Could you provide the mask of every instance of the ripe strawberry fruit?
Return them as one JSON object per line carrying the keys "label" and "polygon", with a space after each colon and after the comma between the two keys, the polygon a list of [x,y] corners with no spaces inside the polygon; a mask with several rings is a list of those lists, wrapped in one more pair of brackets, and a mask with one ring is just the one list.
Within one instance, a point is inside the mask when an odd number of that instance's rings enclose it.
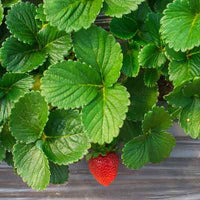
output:
{"label": "ripe strawberry fruit", "polygon": [[106,156],[99,155],[98,157],[94,158],[90,158],[90,160],[88,162],[88,166],[91,173],[100,184],[104,186],[109,186],[114,180],[117,175],[119,162],[119,158],[118,157],[115,153],[110,152],[105,155]]}

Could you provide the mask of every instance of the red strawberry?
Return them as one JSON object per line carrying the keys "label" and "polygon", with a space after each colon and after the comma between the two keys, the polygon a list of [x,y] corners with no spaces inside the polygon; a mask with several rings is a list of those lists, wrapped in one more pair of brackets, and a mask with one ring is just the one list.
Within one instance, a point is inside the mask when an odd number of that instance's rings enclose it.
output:
{"label": "red strawberry", "polygon": [[110,152],[111,153],[107,153],[106,156],[99,155],[99,156],[95,158],[91,158],[88,163],[88,166],[91,173],[95,178],[101,185],[106,186],[110,185],[114,180],[117,175],[118,170],[119,160],[118,156],[114,153]]}

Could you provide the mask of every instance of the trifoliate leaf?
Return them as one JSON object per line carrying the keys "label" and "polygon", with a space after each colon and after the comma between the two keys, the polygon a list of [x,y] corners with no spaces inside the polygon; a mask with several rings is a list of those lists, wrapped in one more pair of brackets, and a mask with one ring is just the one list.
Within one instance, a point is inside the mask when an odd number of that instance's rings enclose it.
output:
{"label": "trifoliate leaf", "polygon": [[143,134],[142,130],[142,126],[141,122],[137,122],[130,120],[125,120],[124,123],[123,127],[120,130],[120,134],[119,136],[124,143],[126,143],[130,141],[132,139],[138,136]]}
{"label": "trifoliate leaf", "polygon": [[36,14],[35,19],[39,19],[43,24],[47,22],[46,15],[45,16],[44,11],[43,4],[39,4],[37,8],[36,9]]}
{"label": "trifoliate leaf", "polygon": [[42,93],[46,98],[49,103],[60,108],[73,108],[82,106],[89,103],[98,93],[99,90],[102,86],[101,80],[99,74],[93,69],[87,65],[79,62],[67,61],[62,62],[52,66],[45,72],[44,76],[41,81],[42,85],[41,84]]}
{"label": "trifoliate leaf", "polygon": [[46,14],[48,20],[52,26],[57,26],[59,30],[64,30],[67,32],[77,31],[83,28],[88,29],[95,20],[101,9],[102,5],[102,0],[83,0],[85,1],[77,0],[67,0],[69,1],[61,0],[45,0],[44,3],[45,14]]}
{"label": "trifoliate leaf", "polygon": [[64,56],[67,56],[70,49],[71,49],[72,45],[72,43],[70,35],[63,31],[58,31],[57,28],[56,28],[48,25],[43,28],[42,28],[38,34],[38,39],[40,43],[43,48],[48,54],[50,58],[50,62],[51,64],[55,64],[60,61],[64,60]]}
{"label": "trifoliate leaf", "polygon": [[133,11],[137,10],[139,4],[141,4],[144,0],[113,0],[105,0],[104,2],[104,6],[103,10],[105,14],[106,15],[114,17],[120,17],[124,14],[127,14]]}
{"label": "trifoliate leaf", "polygon": [[160,31],[159,33],[160,27],[160,22],[162,15],[163,14],[157,13],[153,13],[153,12],[148,14],[145,22],[145,25],[148,31],[145,35],[145,39],[149,40],[148,41],[160,46],[161,40]]}
{"label": "trifoliate leaf", "polygon": [[160,72],[156,69],[146,69],[144,75],[144,82],[147,87],[151,87],[156,86],[158,79],[159,81],[160,76]]}
{"label": "trifoliate leaf", "polygon": [[66,165],[77,161],[82,158],[86,153],[87,155],[87,151],[90,147],[90,144],[81,122],[81,117],[78,111],[73,111],[57,110],[52,112],[51,112],[48,123],[45,128],[45,135],[43,143],[43,149],[45,153],[49,160],[60,165],[62,164]]}
{"label": "trifoliate leaf", "polygon": [[172,123],[169,113],[164,110],[164,108],[154,107],[153,110],[147,113],[143,122],[143,135],[134,138],[124,146],[123,150],[122,159],[124,164],[128,167],[134,169],[138,169],[150,162],[153,163],[158,163],[162,161],[168,157],[176,143],[175,138],[168,133],[164,132],[164,130],[169,128]]}
{"label": "trifoliate leaf", "polygon": [[24,182],[25,182],[34,189],[38,190],[42,190],[46,188],[50,180],[50,175],[49,166],[47,158],[40,148],[39,149],[36,145],[32,144],[19,143],[14,146],[13,154],[14,158],[14,164],[17,169],[17,173],[21,176]]}
{"label": "trifoliate leaf", "polygon": [[33,44],[33,43],[37,42],[36,33],[37,35],[38,29],[35,17],[36,15],[36,7],[32,4],[28,2],[24,3],[20,3],[13,5],[6,18],[6,23],[11,33],[19,40],[29,44]]}
{"label": "trifoliate leaf", "polygon": [[139,56],[139,62],[142,67],[147,68],[158,68],[166,62],[166,57],[164,53],[164,51],[156,46],[157,45],[152,44],[148,44],[140,51]]}
{"label": "trifoliate leaf", "polygon": [[3,127],[3,128],[0,134],[0,139],[2,143],[2,145],[6,150],[10,152],[11,150],[12,152],[13,147],[16,142],[15,138],[12,136],[10,129],[8,125],[8,123],[6,123]]}
{"label": "trifoliate leaf", "polygon": [[3,13],[4,11],[3,6],[0,0],[0,26],[2,24],[3,16],[4,18]]}
{"label": "trifoliate leaf", "polygon": [[86,30],[82,30],[74,34],[74,44],[75,52],[77,56],[77,58],[84,62],[85,62],[90,65],[100,73],[103,81],[106,86],[110,86],[117,81],[120,75],[120,69],[121,71],[123,57],[121,51],[120,44],[115,41],[114,37],[107,32],[103,29],[99,27],[93,25],[90,29]]}
{"label": "trifoliate leaf", "polygon": [[15,4],[19,2],[21,2],[21,0],[1,0],[1,1],[3,5],[3,7],[10,7]]}
{"label": "trifoliate leaf", "polygon": [[113,34],[117,37],[121,39],[130,39],[134,36],[136,35],[137,31],[138,30],[136,21],[130,16],[129,15],[125,15],[121,18],[113,18],[110,24],[110,29]]}
{"label": "trifoliate leaf", "polygon": [[172,125],[172,121],[170,115],[165,109],[164,107],[153,107],[152,111],[150,111],[147,113],[146,113],[144,118],[142,127],[144,132],[145,133],[151,131],[157,132],[161,131],[166,130]]}
{"label": "trifoliate leaf", "polygon": [[192,52],[187,55],[187,59],[185,58],[184,60],[180,61],[172,61],[169,65],[169,70],[170,80],[173,81],[174,86],[178,86],[187,81],[191,80],[195,77],[200,76],[200,67],[199,69],[200,55],[199,48],[196,48],[192,50]]}
{"label": "trifoliate leaf", "polygon": [[180,125],[188,135],[189,135],[193,138],[197,138],[200,137],[200,125],[199,121],[200,115],[200,102],[199,98],[194,98],[191,104],[190,104],[183,108],[183,109],[180,115]]}
{"label": "trifoliate leaf", "polygon": [[10,119],[10,125],[11,131],[14,137],[18,140],[22,142],[27,143],[33,142],[40,138],[43,132],[44,126],[45,126],[48,119],[48,106],[44,99],[45,98],[41,96],[39,92],[33,92],[27,94],[18,101],[12,111]]}
{"label": "trifoliate leaf", "polygon": [[138,62],[139,49],[138,51],[137,47],[131,47],[130,49],[126,50],[123,52],[124,56],[122,57],[124,57],[123,61],[122,72],[126,75],[130,77],[136,77],[138,74],[140,69],[139,60]]}
{"label": "trifoliate leaf", "polygon": [[135,120],[139,120],[139,121],[143,119],[145,113],[149,111],[157,102],[158,95],[158,91],[157,86],[153,87],[149,87],[145,86],[143,78],[143,74],[140,74],[138,77],[129,79],[128,80],[125,85],[126,86],[128,91],[130,94],[131,105],[129,107],[129,111],[127,115],[128,117],[128,119]]}
{"label": "trifoliate leaf", "polygon": [[41,65],[43,64],[46,59],[46,52],[43,50],[39,50],[37,46],[33,45],[24,44],[24,43],[19,41],[15,38],[14,37],[10,37],[3,43],[3,47],[1,49],[1,56],[2,66],[5,67],[8,71],[17,72],[29,72],[35,69]]}
{"label": "trifoliate leaf", "polygon": [[164,16],[161,21],[162,26],[161,27],[161,32],[163,37],[170,48],[174,48],[176,52],[177,51],[182,50],[180,51],[185,51],[194,47],[200,45],[200,37],[199,33],[200,29],[199,25],[200,21],[199,8],[200,10],[200,4],[197,4],[195,9],[192,5],[192,3],[197,0],[176,0],[172,3],[168,4],[167,8],[164,12]]}
{"label": "trifoliate leaf", "polygon": [[18,101],[20,97],[21,97],[31,89],[33,85],[33,79],[29,76],[27,74],[17,73],[7,73],[3,75],[3,76],[0,80],[0,92],[1,90],[4,94],[1,96],[0,101],[0,121],[4,121],[7,120],[10,115],[12,109],[14,105],[14,103]]}
{"label": "trifoliate leaf", "polygon": [[94,144],[95,143],[103,144],[106,143],[111,143],[114,137],[117,137],[119,133],[119,128],[121,128],[123,124],[123,121],[126,117],[126,112],[128,111],[129,99],[129,95],[125,88],[125,87],[122,86],[117,84],[111,88],[108,88],[104,87],[100,90],[98,95],[91,103],[84,107],[82,111],[83,113],[83,122],[87,132],[88,136]]}
{"label": "trifoliate leaf", "polygon": [[0,140],[0,162],[4,160],[6,156],[6,150],[3,146]]}
{"label": "trifoliate leaf", "polygon": [[55,184],[63,184],[68,180],[69,176],[69,170],[68,166],[64,165],[58,165],[51,162],[49,162],[51,176],[50,177],[50,183]]}

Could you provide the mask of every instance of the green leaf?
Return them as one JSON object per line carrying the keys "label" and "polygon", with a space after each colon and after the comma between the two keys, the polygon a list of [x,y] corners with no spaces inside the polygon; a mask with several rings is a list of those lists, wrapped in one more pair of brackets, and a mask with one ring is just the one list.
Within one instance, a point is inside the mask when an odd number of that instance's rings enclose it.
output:
{"label": "green leaf", "polygon": [[173,1],[174,0],[161,0],[163,1],[159,0],[156,0],[155,5],[154,3],[154,8],[156,12],[160,12],[161,13],[166,9],[167,5]]}
{"label": "green leaf", "polygon": [[197,138],[200,137],[200,125],[199,121],[200,115],[200,102],[199,98],[194,98],[191,104],[189,104],[185,107],[183,109],[181,113],[179,122],[181,127],[183,128],[185,132],[193,138]]}
{"label": "green leaf", "polygon": [[0,141],[0,162],[4,160],[6,156],[6,151],[2,144],[1,143]]}
{"label": "green leaf", "polygon": [[6,152],[6,158],[5,156],[4,160],[7,164],[8,165],[14,168],[13,154],[10,152]]}
{"label": "green leaf", "polygon": [[15,4],[19,2],[21,2],[21,0],[1,0],[1,1],[3,5],[3,7],[10,7]]}
{"label": "green leaf", "polygon": [[49,162],[51,176],[50,177],[50,183],[55,184],[64,184],[67,180],[68,182],[69,174],[69,170],[68,166],[64,165],[58,165],[51,162]]}
{"label": "green leaf", "polygon": [[186,59],[181,61],[172,61],[169,65],[169,70],[170,80],[173,81],[174,86],[178,86],[185,82],[193,79],[194,77],[199,76],[200,76],[199,61],[200,63],[200,55],[199,48],[197,49],[195,48],[187,57],[187,61]]}
{"label": "green leaf", "polygon": [[162,66],[166,61],[166,57],[163,51],[155,45],[153,44],[148,44],[140,51],[139,56],[139,62],[142,67],[147,68],[158,68]]}
{"label": "green leaf", "polygon": [[144,84],[143,75],[144,74],[139,74],[139,76],[135,78],[128,79],[128,80],[125,85],[127,88],[127,89],[130,94],[131,105],[129,107],[129,111],[127,115],[129,120],[142,120],[144,116],[144,114],[150,110],[157,102],[158,95],[159,95],[157,86],[153,87],[148,87]]}
{"label": "green leaf", "polygon": [[2,23],[3,17],[4,17],[3,13],[4,11],[1,1],[0,2],[0,26]]}
{"label": "green leaf", "polygon": [[120,69],[121,71],[123,57],[121,52],[121,48],[119,44],[115,41],[114,37],[107,32],[103,29],[99,27],[93,25],[90,29],[86,30],[82,30],[74,34],[74,44],[75,52],[77,56],[77,58],[91,66],[99,72],[103,81],[106,86],[110,86],[117,81],[120,75]]}
{"label": "green leaf", "polygon": [[173,49],[168,47],[168,45],[165,45],[165,53],[168,59],[172,61],[186,61],[187,57],[186,53],[184,52],[178,51],[178,52]]}
{"label": "green leaf", "polygon": [[163,14],[157,13],[153,13],[153,12],[148,14],[145,22],[145,25],[148,31],[148,34],[146,34],[145,38],[148,39],[149,42],[153,42],[155,44],[160,46],[161,41],[160,37],[161,38],[159,30],[160,30],[160,22],[162,15]]}
{"label": "green leaf", "polygon": [[44,126],[45,126],[48,119],[48,106],[44,99],[45,98],[41,96],[39,92],[32,92],[27,94],[18,101],[12,111],[10,119],[10,125],[11,131],[14,137],[18,140],[25,143],[30,143],[35,141],[40,138],[43,132]]}
{"label": "green leaf", "polygon": [[[163,109],[165,108],[154,107],[154,109],[146,114],[143,123],[143,128],[144,134],[135,138],[134,138],[124,146],[122,156],[123,163],[128,167],[134,169],[138,169],[147,164],[150,162],[154,163],[158,163],[162,161],[168,157],[176,143],[176,141],[174,137],[168,133],[167,133],[162,130],[168,129],[171,124],[170,115]],[[165,118],[166,116],[166,122],[165,120],[164,116]]]}
{"label": "green leaf", "polygon": [[119,136],[121,140],[125,143],[129,142],[132,139],[138,136],[143,134],[142,130],[142,126],[141,122],[137,122],[130,120],[125,120],[123,126],[120,130],[120,134]]}
{"label": "green leaf", "polygon": [[119,132],[119,128],[121,128],[123,124],[123,121],[126,117],[126,112],[128,111],[129,99],[129,95],[125,88],[125,87],[122,86],[117,84],[111,88],[107,88],[105,87],[100,90],[102,91],[99,91],[99,95],[89,104],[83,108],[82,113],[83,111],[83,122],[87,132],[88,136],[94,144],[95,143],[99,143],[100,145],[106,143],[111,143],[113,139],[114,138],[118,136]]}
{"label": "green leaf", "polygon": [[170,48],[174,48],[175,51],[180,51],[178,50],[185,51],[199,45],[200,45],[200,37],[199,33],[200,29],[199,25],[200,21],[200,15],[198,10],[200,9],[199,4],[197,4],[196,8],[193,8],[191,4],[197,0],[176,0],[172,3],[168,4],[167,8],[164,12],[164,16],[161,21],[162,26],[161,27],[161,32],[163,37]]}
{"label": "green leaf", "polygon": [[103,10],[105,14],[106,15],[114,17],[120,17],[124,14],[127,14],[133,11],[137,10],[139,4],[140,4],[145,0],[105,0],[104,5],[104,6]]}
{"label": "green leaf", "polygon": [[43,24],[47,22],[46,15],[45,16],[44,11],[43,4],[39,4],[37,8],[36,9],[36,14],[35,19],[39,19]]}
{"label": "green leaf", "polygon": [[75,162],[82,158],[86,154],[88,149],[90,148],[90,144],[81,122],[81,117],[78,111],[75,110],[73,111],[57,110],[52,112],[51,112],[48,123],[45,128],[45,135],[43,143],[43,150],[48,158],[51,161],[60,165],[62,164],[67,165]]}
{"label": "green leaf", "polygon": [[145,114],[142,127],[144,132],[145,133],[151,131],[157,132],[161,131],[166,130],[172,125],[172,122],[170,114],[166,111],[164,107],[153,107],[152,111],[149,111],[149,112]]}
{"label": "green leaf", "polygon": [[157,82],[160,78],[160,72],[156,69],[146,69],[144,75],[144,82],[147,87],[151,87],[156,86]]}
{"label": "green leaf", "polygon": [[1,50],[1,56],[2,66],[6,68],[8,71],[17,72],[29,72],[37,68],[45,62],[46,58],[46,52],[42,50],[39,50],[37,46],[25,44],[19,41],[15,38],[14,37],[10,37],[4,42],[2,47]]}
{"label": "green leaf", "polygon": [[1,96],[0,101],[0,121],[4,121],[8,119],[15,102],[17,102],[19,99],[21,97],[31,89],[33,85],[33,79],[29,76],[27,74],[17,73],[7,73],[3,75],[3,76],[0,80],[0,91],[3,91],[4,94]]}
{"label": "green leaf", "polygon": [[139,50],[137,48],[133,47],[131,47],[131,48],[124,52],[123,51],[124,56],[122,57],[124,57],[123,61],[122,72],[126,75],[130,77],[135,77],[139,74],[140,68],[139,62],[138,60]]}
{"label": "green leaf", "polygon": [[168,111],[171,116],[172,120],[176,120],[180,118],[180,114],[182,110],[182,108],[178,107],[174,107],[170,105],[168,105],[167,109]]}
{"label": "green leaf", "polygon": [[72,46],[71,36],[63,31],[58,31],[57,28],[47,25],[39,31],[38,35],[38,39],[43,48],[48,54],[50,58],[50,62],[51,64],[55,64],[60,61],[64,60],[64,56],[67,56]]}
{"label": "green leaf", "polygon": [[41,84],[42,93],[46,98],[49,103],[60,108],[73,108],[82,106],[88,104],[97,95],[99,90],[102,86],[101,80],[99,74],[93,69],[87,65],[79,62],[67,61],[62,62],[52,66],[45,72],[44,76],[41,81],[42,85]]}
{"label": "green leaf", "polygon": [[57,26],[59,30],[64,30],[67,32],[77,31],[83,28],[88,29],[95,20],[101,9],[102,5],[102,0],[71,0],[65,1],[67,0],[45,0],[44,3],[45,14],[46,14],[48,20],[52,26]]}
{"label": "green leaf", "polygon": [[113,34],[117,37],[121,39],[130,39],[136,35],[137,31],[138,30],[136,21],[130,16],[129,15],[125,15],[121,18],[113,18],[110,24],[110,29]]}
{"label": "green leaf", "polygon": [[33,144],[29,144],[19,143],[14,146],[13,154],[14,158],[14,164],[17,169],[17,173],[21,176],[24,182],[25,182],[34,189],[38,190],[42,190],[46,188],[50,180],[50,175],[49,166],[47,158],[43,152],[38,147]]}
{"label": "green leaf", "polygon": [[183,87],[182,91],[184,96],[189,97],[199,97],[200,93],[200,78],[198,77],[197,77],[193,79],[193,81],[186,83],[188,84],[183,85]]}
{"label": "green leaf", "polygon": [[12,136],[10,129],[7,123],[3,126],[3,128],[0,134],[0,139],[2,143],[2,145],[6,150],[10,152],[11,150],[12,152],[13,147],[16,142],[15,138]]}
{"label": "green leaf", "polygon": [[38,31],[38,29],[37,24],[35,19],[36,13],[36,7],[32,4],[28,2],[24,3],[20,3],[13,5],[11,9],[6,17],[6,23],[10,32],[19,40],[29,44],[32,44],[36,42],[37,41],[36,34]]}

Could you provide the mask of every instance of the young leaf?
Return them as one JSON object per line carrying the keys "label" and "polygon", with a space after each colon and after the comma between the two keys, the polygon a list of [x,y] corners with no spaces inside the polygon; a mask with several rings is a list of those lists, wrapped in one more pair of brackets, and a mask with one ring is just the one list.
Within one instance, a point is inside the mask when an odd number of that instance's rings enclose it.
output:
{"label": "young leaf", "polygon": [[45,155],[38,146],[37,146],[32,143],[32,144],[19,143],[14,146],[13,154],[14,158],[14,164],[17,169],[17,173],[21,176],[24,182],[25,182],[34,189],[38,190],[42,190],[46,188],[46,187],[49,183],[50,179],[50,174],[48,161]]}
{"label": "young leaf", "polygon": [[122,155],[123,163],[128,167],[134,169],[138,169],[147,164],[150,162],[154,163],[158,163],[162,161],[168,157],[176,143],[174,137],[168,133],[167,134],[164,130],[169,128],[171,126],[172,122],[169,113],[168,113],[163,109],[165,108],[154,107],[152,111],[148,112],[145,116],[143,123],[143,135],[134,138],[124,146]]}
{"label": "young leaf", "polygon": [[69,170],[68,166],[64,165],[58,165],[51,162],[49,162],[51,176],[50,177],[50,183],[55,184],[63,184],[68,180],[69,176]]}
{"label": "young leaf", "polygon": [[104,5],[103,12],[104,10],[105,15],[111,16],[114,17],[120,17],[124,14],[127,14],[133,11],[137,10],[139,4],[141,4],[144,0],[113,0],[105,0]]}
{"label": "young leaf", "polygon": [[192,3],[197,0],[176,0],[169,4],[167,8],[164,12],[164,16],[161,21],[162,26],[161,27],[161,32],[163,37],[170,48],[174,48],[175,51],[179,51],[179,50],[183,51],[183,52],[196,46],[200,46],[200,37],[199,33],[200,29],[199,25],[200,21],[200,16],[199,11],[197,12],[200,8],[200,4],[197,4],[195,9],[192,7]]}
{"label": "young leaf", "polygon": [[130,94],[131,105],[129,106],[128,119],[133,120],[142,120],[144,116],[144,114],[150,110],[157,102],[158,93],[158,89],[157,86],[153,87],[146,87],[145,83],[144,85],[143,74],[139,74],[139,76],[133,79],[134,78],[128,79],[128,80],[125,85],[126,86],[128,91]]}
{"label": "young leaf", "polygon": [[43,143],[43,150],[48,158],[51,161],[60,165],[65,165],[73,163],[77,161],[82,158],[86,154],[88,149],[90,148],[90,144],[81,122],[81,117],[78,111],[75,110],[73,111],[57,110],[52,112],[51,112],[48,123],[45,128],[45,135]]}
{"label": "young leaf", "polygon": [[50,62],[51,64],[55,64],[60,61],[64,60],[64,56],[67,56],[70,49],[71,49],[72,45],[71,36],[63,31],[58,31],[57,28],[53,27],[52,27],[49,25],[47,25],[39,31],[38,35],[38,39],[40,43],[43,48],[48,54],[50,58]]}
{"label": "young leaf", "polygon": [[79,62],[67,61],[62,62],[52,66],[45,72],[44,76],[41,81],[42,85],[41,84],[42,93],[46,98],[49,103],[60,108],[73,108],[82,106],[89,103],[98,93],[99,90],[102,86],[101,80],[99,74],[93,69],[87,65]]}
{"label": "young leaf", "polygon": [[17,73],[7,73],[3,75],[3,76],[0,80],[0,90],[2,93],[2,95],[0,99],[0,121],[4,121],[7,120],[10,115],[12,109],[14,105],[14,103],[18,101],[20,97],[22,97],[25,93],[29,92],[29,89],[31,89],[33,85],[33,79],[29,76],[27,74]]}
{"label": "young leaf", "polygon": [[39,92],[32,92],[27,94],[18,101],[12,111],[10,119],[10,125],[11,131],[14,137],[18,140],[25,143],[30,143],[35,141],[41,137],[44,127],[45,126],[48,119],[48,106],[44,99],[45,98],[41,96]]}
{"label": "young leaf", "polygon": [[100,145],[106,143],[111,143],[114,137],[117,137],[119,133],[119,128],[121,128],[123,124],[123,120],[124,120],[126,116],[126,112],[128,111],[129,99],[129,95],[125,88],[125,87],[122,86],[117,84],[110,88],[103,87],[96,98],[89,104],[83,108],[82,113],[83,111],[83,122],[87,132],[88,136],[94,144],[95,143],[99,143]]}
{"label": "young leaf", "polygon": [[125,15],[121,18],[113,18],[110,24],[110,29],[113,34],[117,37],[121,39],[130,39],[134,36],[136,35],[138,29],[137,26],[137,22],[129,15]]}
{"label": "young leaf", "polygon": [[155,45],[153,44],[148,44],[140,51],[139,56],[139,62],[142,67],[147,68],[158,68],[166,62],[166,57],[163,51]]}
{"label": "young leaf", "polygon": [[4,42],[2,47],[1,50],[1,54],[2,66],[5,67],[8,71],[17,72],[29,72],[37,68],[45,62],[46,58],[46,52],[43,50],[39,50],[37,46],[33,45],[24,44],[24,43],[19,41],[15,38],[14,37],[10,37]]}
{"label": "young leaf", "polygon": [[99,27],[93,25],[90,29],[86,30],[82,30],[74,34],[74,44],[75,52],[77,56],[77,58],[91,66],[99,72],[103,81],[106,86],[110,86],[117,81],[120,75],[120,69],[121,71],[123,57],[121,51],[120,44],[115,41],[114,37],[107,32],[103,29]]}
{"label": "young leaf", "polygon": [[44,3],[44,7],[46,15],[48,20],[52,26],[57,26],[59,30],[64,30],[69,33],[69,32],[81,30],[79,29],[83,28],[88,29],[90,26],[95,20],[101,9],[102,5],[102,0],[83,0],[85,1],[77,0],[45,0]]}
{"label": "young leaf", "polygon": [[6,18],[6,23],[11,33],[19,40],[29,44],[33,44],[33,43],[37,42],[36,34],[38,31],[38,29],[35,17],[36,15],[36,7],[32,4],[28,2],[24,3],[20,3],[13,5]]}

